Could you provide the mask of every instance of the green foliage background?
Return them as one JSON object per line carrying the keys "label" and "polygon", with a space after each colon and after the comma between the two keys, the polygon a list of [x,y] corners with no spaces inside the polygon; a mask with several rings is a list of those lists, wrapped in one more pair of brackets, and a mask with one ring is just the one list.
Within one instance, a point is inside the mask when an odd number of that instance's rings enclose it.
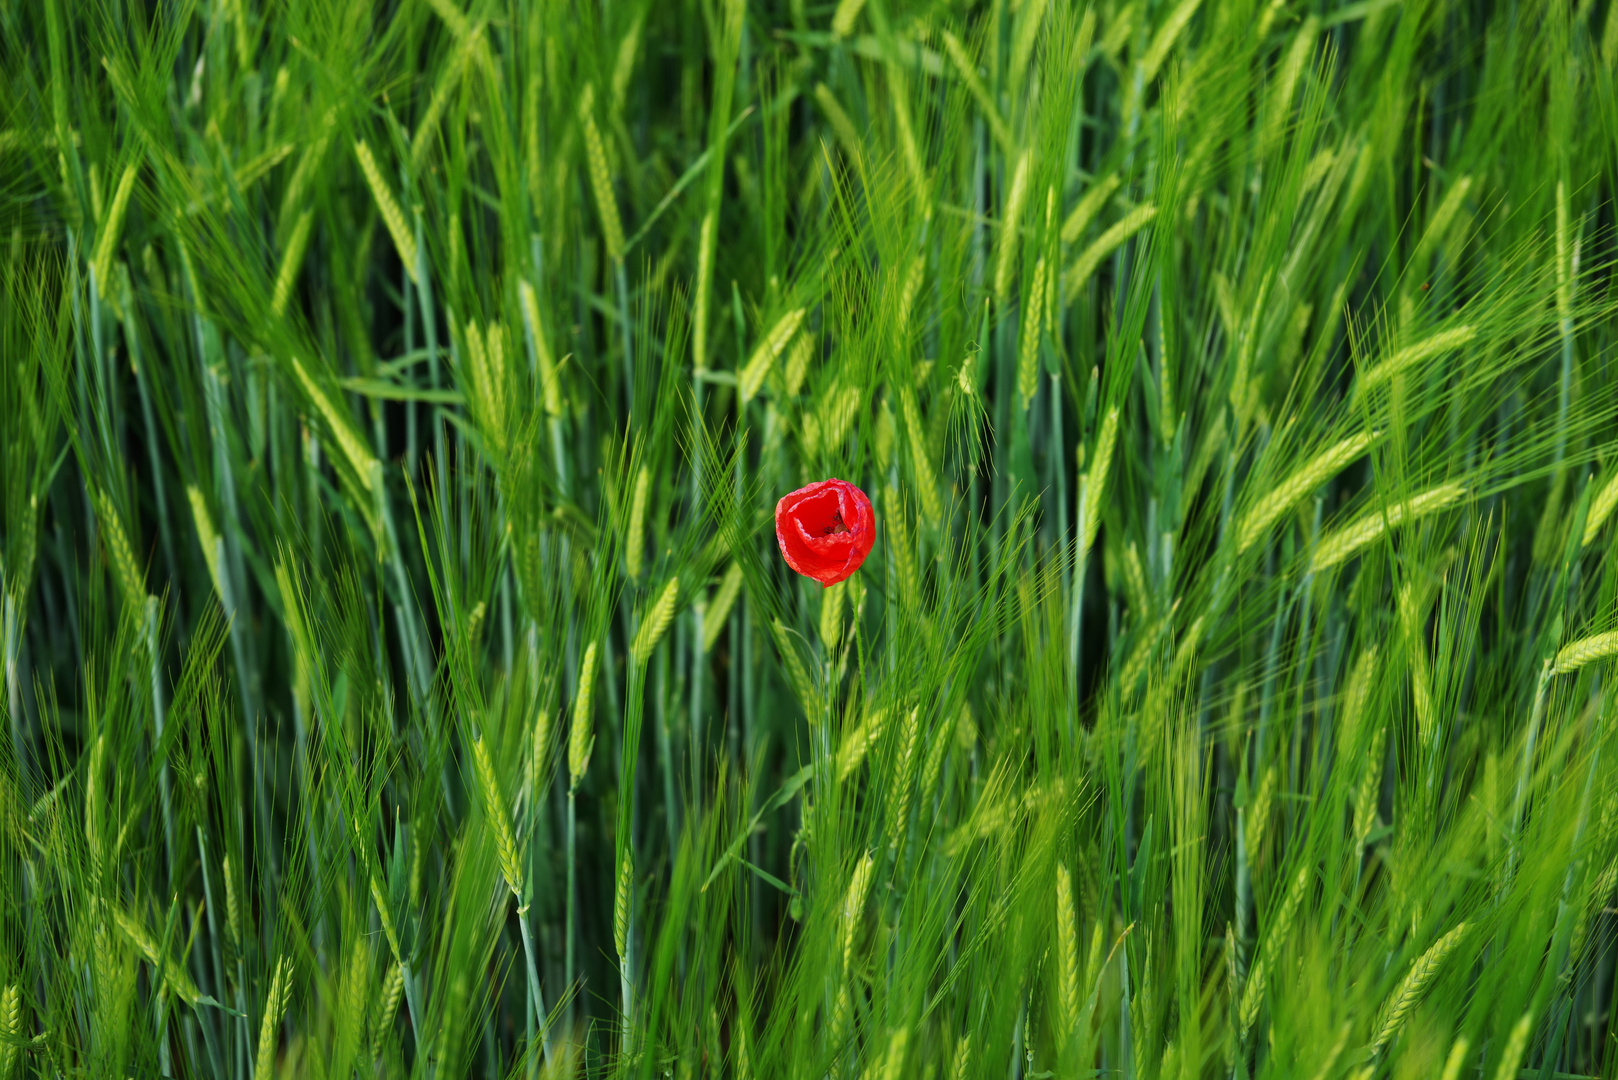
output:
{"label": "green foliage background", "polygon": [[[1618,4],[1425,0],[996,0],[992,4],[709,0],[161,0],[136,4],[0,0],[0,607],[7,736],[0,763],[0,1076],[404,1076],[1337,1078],[1614,1075],[1618,780],[1613,734],[1618,428],[1612,289]],[[858,482],[877,505],[878,546],[848,583],[825,591],[785,569],[770,531],[776,498],[827,475]]]}

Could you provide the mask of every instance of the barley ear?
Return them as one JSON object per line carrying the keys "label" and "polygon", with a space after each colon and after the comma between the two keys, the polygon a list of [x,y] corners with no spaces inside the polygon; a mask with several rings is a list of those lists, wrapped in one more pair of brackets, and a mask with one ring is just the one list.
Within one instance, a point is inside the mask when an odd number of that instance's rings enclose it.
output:
{"label": "barley ear", "polygon": [[1516,1080],[1519,1066],[1533,1028],[1533,1009],[1524,1012],[1514,1025],[1507,1039],[1495,1074],[1496,1080]]}
{"label": "barley ear", "polygon": [[971,1057],[971,1034],[967,1033],[959,1038],[956,1044],[951,1072],[951,1080],[965,1080],[968,1074]]}
{"label": "barley ear", "polygon": [[396,959],[402,961],[402,952],[387,897],[380,880],[373,871],[370,880],[370,887],[372,895],[385,936]]}
{"label": "barley ear", "polygon": [[1464,1035],[1457,1037],[1446,1060],[1441,1076],[1441,1080],[1457,1080],[1465,1063],[1470,1045],[1469,1039]]}
{"label": "barley ear", "polygon": [[1406,347],[1364,374],[1361,378],[1359,388],[1362,393],[1382,384],[1407,369],[1433,357],[1458,349],[1471,342],[1476,336],[1475,327],[1466,325],[1442,331],[1422,341]]}
{"label": "barley ear", "polygon": [[1109,410],[1102,422],[1096,438],[1092,464],[1085,478],[1082,508],[1082,530],[1078,555],[1081,560],[1086,556],[1096,537],[1110,465],[1118,432],[1119,410],[1115,408]]}
{"label": "barley ear", "polygon": [[631,581],[638,580],[642,569],[645,543],[645,512],[650,480],[649,470],[643,465],[638,471],[631,503],[625,550],[626,572]]}
{"label": "barley ear", "polygon": [[602,236],[609,258],[616,262],[624,258],[625,242],[621,221],[606,156],[604,143],[594,116],[594,84],[586,84],[578,102],[578,114],[583,130],[589,178],[601,221]]}
{"label": "barley ear", "polygon": [[1033,152],[1025,150],[1018,159],[1003,207],[993,281],[993,295],[1000,303],[1004,303],[1009,291],[1012,261],[1016,251],[1022,216],[1027,201],[1029,174]]}
{"label": "barley ear", "polygon": [[367,143],[363,140],[356,140],[354,150],[362,172],[376,202],[384,223],[395,245],[406,273],[414,284],[420,285],[417,271],[418,255],[414,232],[408,226],[403,212],[387,183]]}
{"label": "barley ear", "polygon": [[274,1075],[278,1029],[285,1011],[288,996],[290,975],[290,961],[283,958],[277,962],[266,999],[261,1025],[255,1076],[261,1080],[267,1080]]}
{"label": "barley ear", "polygon": [[14,983],[6,986],[0,994],[0,1080],[9,1080],[14,1073],[21,1054],[18,1044],[22,1039],[21,999],[19,986]]}
{"label": "barley ear", "polygon": [[104,297],[108,296],[109,283],[112,276],[114,255],[139,165],[137,161],[128,164],[123,171],[110,208],[101,226],[92,261],[98,292]]}
{"label": "barley ear", "polygon": [[899,736],[900,747],[890,787],[887,810],[890,850],[900,850],[906,835],[911,796],[915,777],[915,762],[919,729],[919,706],[911,710],[901,728]]}
{"label": "barley ear", "polygon": [[628,938],[634,872],[632,851],[626,844],[619,863],[615,886],[613,926],[615,949],[621,965],[627,956]]}
{"label": "barley ear", "polygon": [[743,582],[743,575],[739,564],[733,561],[703,612],[702,621],[703,651],[711,650],[729,615],[731,609],[740,592]]}
{"label": "barley ear", "polygon": [[864,906],[874,867],[874,859],[868,852],[856,866],[846,893],[841,913],[842,958],[844,972],[851,966],[854,941]]}
{"label": "barley ear", "polygon": [[1067,1031],[1071,1031],[1078,1019],[1079,1003],[1079,977],[1075,919],[1073,905],[1071,876],[1065,864],[1058,863],[1056,871],[1056,917],[1057,929],[1059,996],[1063,1023]]}
{"label": "barley ear", "polygon": [[1376,438],[1378,433],[1359,433],[1342,440],[1316,455],[1270,490],[1243,518],[1238,528],[1238,554],[1245,552],[1261,539],[1273,523],[1308,494],[1318,488],[1363,454]]}
{"label": "barley ear", "polygon": [[739,403],[744,405],[758,393],[775,361],[790,343],[797,332],[806,313],[806,309],[799,308],[790,311],[780,318],[755,349],[739,375],[738,384]]}
{"label": "barley ear", "polygon": [[1435,977],[1444,960],[1459,942],[1468,925],[1463,922],[1428,948],[1416,961],[1405,977],[1384,1004],[1371,1046],[1372,1054],[1380,1052],[1393,1038]]}
{"label": "barley ear", "polygon": [[1017,375],[1017,387],[1022,409],[1028,410],[1038,389],[1039,357],[1042,323],[1041,314],[1044,306],[1046,285],[1046,260],[1042,255],[1036,263],[1032,279],[1023,300],[1023,322],[1021,330]]}
{"label": "barley ear", "polygon": [[1588,546],[1595,538],[1602,526],[1618,504],[1618,468],[1614,468],[1612,475],[1607,481],[1591,503],[1586,519],[1586,525],[1582,540],[1583,546]]}
{"label": "barley ear", "polygon": [[313,210],[305,209],[298,218],[289,237],[275,281],[272,294],[271,313],[276,318],[281,318],[284,314],[303,259],[306,252],[313,219]]}
{"label": "barley ear", "polygon": [[846,582],[841,582],[823,589],[821,597],[821,608],[819,618],[819,633],[823,646],[828,652],[836,647],[840,639],[842,627],[842,616],[846,586]]}
{"label": "barley ear", "polygon": [[402,967],[396,960],[390,967],[383,981],[381,994],[378,1000],[377,1011],[372,1026],[371,1055],[373,1059],[381,1059],[384,1039],[392,1029],[402,995],[404,980]]}
{"label": "barley ear", "polygon": [[496,846],[502,873],[514,897],[521,903],[525,884],[522,867],[510,818],[506,811],[498,781],[486,742],[481,736],[473,738],[472,747],[476,776],[483,800],[485,812],[495,833]]}
{"label": "barley ear", "polygon": [[651,609],[647,612],[638,629],[631,648],[632,657],[637,664],[645,665],[671,623],[677,606],[679,589],[679,577],[672,577]]}
{"label": "barley ear", "polygon": [[569,768],[570,789],[575,790],[587,770],[594,742],[591,711],[597,652],[597,645],[592,640],[587,647],[580,668],[578,687],[570,731],[568,764]]}
{"label": "barley ear", "polygon": [[1560,675],[1576,671],[1587,664],[1618,654],[1618,631],[1611,631],[1579,639],[1562,648],[1556,655],[1551,675]]}

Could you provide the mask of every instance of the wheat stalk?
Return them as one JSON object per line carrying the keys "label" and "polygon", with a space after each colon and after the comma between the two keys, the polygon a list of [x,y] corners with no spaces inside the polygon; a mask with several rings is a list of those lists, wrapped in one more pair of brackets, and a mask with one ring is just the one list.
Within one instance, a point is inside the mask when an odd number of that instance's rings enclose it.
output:
{"label": "wheat stalk", "polygon": [[1277,775],[1275,767],[1272,763],[1265,771],[1259,783],[1250,808],[1245,816],[1245,844],[1249,859],[1257,866],[1260,850],[1269,820],[1271,807]]}
{"label": "wheat stalk", "polygon": [[882,705],[867,712],[853,731],[846,736],[837,754],[838,770],[838,782],[843,782],[863,761],[869,748],[879,740],[885,725],[888,709]]}
{"label": "wheat stalk", "polygon": [[229,854],[222,858],[222,870],[226,895],[227,930],[232,947],[239,957],[243,936],[243,923],[236,879]]}
{"label": "wheat stalk", "polygon": [[1467,928],[1467,924],[1462,922],[1432,945],[1417,959],[1408,973],[1384,1004],[1371,1046],[1371,1054],[1379,1053],[1393,1038],[1435,977],[1443,962],[1459,943]]}
{"label": "wheat stalk", "polygon": [[1440,511],[1457,503],[1465,495],[1466,489],[1458,484],[1448,483],[1418,494],[1403,502],[1370,512],[1350,524],[1339,529],[1322,539],[1316,546],[1310,565],[1310,573],[1319,573],[1346,560],[1363,548],[1379,539],[1385,532],[1407,521]]}
{"label": "wheat stalk", "polygon": [[965,1080],[968,1075],[971,1062],[971,1033],[966,1033],[960,1037],[956,1043],[950,1075],[952,1080]]}
{"label": "wheat stalk", "polygon": [[1396,603],[1405,640],[1405,650],[1411,661],[1412,688],[1419,734],[1424,744],[1430,742],[1437,722],[1431,688],[1431,678],[1424,631],[1424,612],[1418,611],[1414,582],[1408,581],[1400,587]]}
{"label": "wheat stalk", "polygon": [[771,631],[782,659],[790,685],[798,696],[812,722],[819,719],[818,710],[812,706],[815,698],[815,685],[804,666],[802,659],[792,639],[792,634],[781,620],[775,619],[770,622]]}
{"label": "wheat stalk", "polygon": [[1313,457],[1274,488],[1244,516],[1238,528],[1238,554],[1244,553],[1256,543],[1276,520],[1310,492],[1315,490],[1363,454],[1380,433],[1370,432],[1354,435],[1342,440]]}

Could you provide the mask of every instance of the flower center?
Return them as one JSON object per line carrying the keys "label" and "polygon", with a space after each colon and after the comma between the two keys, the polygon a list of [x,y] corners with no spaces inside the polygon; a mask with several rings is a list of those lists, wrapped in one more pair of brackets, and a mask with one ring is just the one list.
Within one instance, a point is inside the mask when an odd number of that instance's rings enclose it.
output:
{"label": "flower center", "polygon": [[822,531],[821,535],[824,536],[843,533],[850,531],[845,525],[839,511],[833,514],[831,523],[826,526]]}

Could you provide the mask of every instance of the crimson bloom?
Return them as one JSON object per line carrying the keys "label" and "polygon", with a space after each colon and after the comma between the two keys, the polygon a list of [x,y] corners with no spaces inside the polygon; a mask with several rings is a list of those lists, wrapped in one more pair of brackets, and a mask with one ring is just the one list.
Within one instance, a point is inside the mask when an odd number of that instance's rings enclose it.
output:
{"label": "crimson bloom", "polygon": [[875,536],[875,523],[873,507],[867,495],[855,485],[839,479],[827,479],[793,491],[779,500],[775,514],[777,540],[784,559],[793,570],[826,586],[843,581],[859,568],[873,547]]}

